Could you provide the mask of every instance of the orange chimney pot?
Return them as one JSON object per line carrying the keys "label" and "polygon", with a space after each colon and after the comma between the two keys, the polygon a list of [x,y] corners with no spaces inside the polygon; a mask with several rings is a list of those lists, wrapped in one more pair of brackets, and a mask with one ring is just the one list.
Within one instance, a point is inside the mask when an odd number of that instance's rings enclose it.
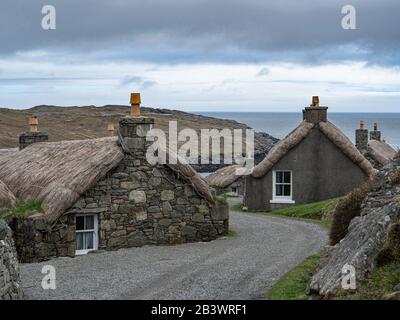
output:
{"label": "orange chimney pot", "polygon": [[28,122],[30,126],[30,131],[33,132],[37,132],[38,130],[38,118],[35,116],[30,116]]}
{"label": "orange chimney pot", "polygon": [[140,117],[140,110],[141,98],[140,93],[131,93],[131,97],[130,101],[131,105],[131,116],[134,117]]}

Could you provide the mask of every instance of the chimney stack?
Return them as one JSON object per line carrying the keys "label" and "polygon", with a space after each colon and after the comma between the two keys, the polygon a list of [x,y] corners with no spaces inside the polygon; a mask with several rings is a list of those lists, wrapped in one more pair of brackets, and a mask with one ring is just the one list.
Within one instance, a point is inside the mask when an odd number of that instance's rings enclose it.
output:
{"label": "chimney stack", "polygon": [[30,127],[30,131],[21,133],[19,137],[19,150],[21,150],[34,143],[41,142],[47,142],[48,140],[48,134],[44,132],[38,132],[38,120],[37,116],[30,116],[28,119],[28,123]]}
{"label": "chimney stack", "polygon": [[107,133],[109,137],[115,136],[114,135],[114,125],[113,123],[109,123],[107,126]]}
{"label": "chimney stack", "polygon": [[319,97],[317,96],[313,96],[312,98],[312,102],[310,106],[311,107],[306,107],[303,111],[303,120],[307,121],[312,123],[327,122],[327,111],[328,107],[320,106]]}
{"label": "chimney stack", "polygon": [[378,130],[378,126],[377,123],[374,123],[374,130],[370,132],[370,140],[374,140],[381,141],[381,131]]}
{"label": "chimney stack", "polygon": [[360,128],[358,129],[356,129],[356,146],[359,151],[363,154],[367,152],[368,148],[368,129],[365,129],[365,124],[363,120],[361,120],[360,123]]}
{"label": "chimney stack", "polygon": [[119,127],[121,144],[126,152],[130,154],[136,162],[141,161],[146,161],[146,155],[147,147],[153,143],[150,141],[146,141],[146,136],[148,131],[152,129],[154,125],[154,118],[140,116],[140,107],[141,99],[139,93],[131,93],[131,112],[130,116],[127,116],[120,119],[119,123]]}

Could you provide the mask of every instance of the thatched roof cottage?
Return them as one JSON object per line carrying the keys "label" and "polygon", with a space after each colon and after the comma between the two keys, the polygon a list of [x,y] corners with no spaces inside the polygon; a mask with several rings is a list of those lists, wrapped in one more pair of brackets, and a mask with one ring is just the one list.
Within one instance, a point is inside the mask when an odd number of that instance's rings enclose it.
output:
{"label": "thatched roof cottage", "polygon": [[240,165],[231,165],[221,168],[205,177],[208,184],[216,190],[217,194],[226,194],[234,196],[244,195],[245,189],[245,181],[244,176],[237,174],[237,170],[243,167]]}
{"label": "thatched roof cottage", "polygon": [[111,137],[89,140],[33,143],[19,151],[0,153],[0,194],[10,202],[15,198],[22,202],[37,199],[41,200],[44,214],[31,217],[18,226],[16,232],[16,243],[21,261],[43,260],[53,256],[73,256],[99,249],[114,249],[152,244],[173,244],[194,241],[209,241],[225,233],[228,228],[228,209],[225,204],[214,201],[207,182],[190,166],[182,163],[151,166],[146,159],[146,150],[151,142],[146,141],[145,134],[153,127],[154,119],[140,116],[136,107],[135,116],[122,118],[119,123],[119,137]]}
{"label": "thatched roof cottage", "polygon": [[375,170],[371,164],[359,151],[347,137],[334,125],[327,120],[327,107],[319,106],[319,98],[314,96],[312,105],[303,111],[303,122],[286,137],[275,145],[262,162],[255,166],[251,175],[246,177],[246,189],[244,199],[244,204],[250,210],[269,210],[289,205],[315,202],[344,195],[368,179],[374,174]]}

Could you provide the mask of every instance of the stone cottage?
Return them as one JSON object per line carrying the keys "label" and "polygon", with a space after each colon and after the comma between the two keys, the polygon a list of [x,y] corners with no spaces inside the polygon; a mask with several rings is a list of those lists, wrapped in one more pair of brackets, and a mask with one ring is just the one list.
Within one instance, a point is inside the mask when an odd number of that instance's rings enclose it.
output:
{"label": "stone cottage", "polygon": [[262,162],[255,166],[251,175],[247,176],[244,200],[244,205],[250,210],[268,210],[298,204],[310,203],[344,195],[368,179],[374,174],[375,170],[371,164],[339,129],[327,120],[327,107],[319,106],[319,98],[314,96],[312,105],[303,111],[303,122],[286,137],[275,145]]}
{"label": "stone cottage", "polygon": [[[154,126],[154,119],[140,116],[139,100],[138,96],[132,95],[132,115],[120,119],[118,137],[111,137],[77,141],[43,142],[31,144],[20,151],[0,153],[0,181],[20,202],[36,199],[41,201],[44,213],[31,216],[22,222],[15,222],[14,229],[16,244],[20,259],[25,262],[43,260],[56,256],[73,256],[100,249],[112,250],[125,247],[134,247],[149,244],[177,244],[186,242],[214,240],[228,231],[228,209],[227,204],[214,200],[206,181],[189,165],[179,163],[150,165],[146,159],[146,150],[151,142],[147,141],[145,135]],[[168,153],[169,159],[176,156]]]}

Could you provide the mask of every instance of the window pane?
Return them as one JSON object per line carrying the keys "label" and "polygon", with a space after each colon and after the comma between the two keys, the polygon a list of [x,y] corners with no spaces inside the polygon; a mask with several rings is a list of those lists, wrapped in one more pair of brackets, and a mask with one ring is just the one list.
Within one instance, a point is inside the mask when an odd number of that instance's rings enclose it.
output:
{"label": "window pane", "polygon": [[84,234],[82,233],[76,233],[76,250],[83,250],[84,248]]}
{"label": "window pane", "polygon": [[276,174],[276,183],[282,183],[283,181],[283,172],[278,171],[274,174]]}
{"label": "window pane", "polygon": [[290,189],[290,185],[284,185],[284,196],[291,196],[290,191],[291,187]]}
{"label": "window pane", "polygon": [[291,173],[289,172],[284,172],[284,183],[291,183]]}
{"label": "window pane", "polygon": [[94,233],[92,232],[87,232],[89,233],[84,233],[85,237],[85,245],[86,245],[85,249],[94,249],[93,245],[94,239]]}
{"label": "window pane", "polygon": [[84,230],[84,217],[82,216],[77,216],[76,219],[76,230]]}
{"label": "window pane", "polygon": [[87,216],[85,217],[86,221],[85,230],[95,229],[94,228],[94,216]]}
{"label": "window pane", "polygon": [[277,184],[276,187],[276,196],[282,196],[283,194],[283,185],[281,185]]}

